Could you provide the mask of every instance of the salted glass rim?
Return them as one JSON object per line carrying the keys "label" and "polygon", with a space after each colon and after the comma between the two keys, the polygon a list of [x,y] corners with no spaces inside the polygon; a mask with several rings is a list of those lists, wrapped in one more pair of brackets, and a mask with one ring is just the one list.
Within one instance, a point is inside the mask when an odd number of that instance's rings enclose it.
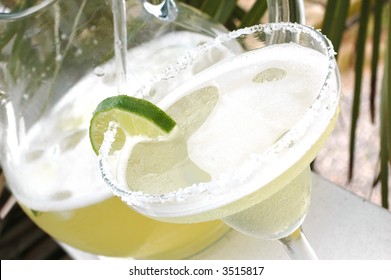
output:
{"label": "salted glass rim", "polygon": [[[201,55],[210,49],[216,46],[230,41],[236,39],[242,35],[249,35],[258,32],[263,32],[267,34],[278,31],[286,31],[294,33],[306,33],[323,45],[325,54],[328,59],[328,71],[321,88],[315,100],[310,107],[296,124],[270,147],[267,150],[257,154],[259,156],[258,161],[267,159],[289,148],[292,142],[302,137],[320,112],[323,100],[327,98],[328,92],[328,84],[336,70],[335,53],[331,42],[326,36],[313,28],[308,26],[296,23],[267,23],[244,28],[219,35],[213,40],[194,48],[178,59],[177,62],[168,66],[159,74],[154,77],[149,85],[175,77],[183,69],[190,65]],[[105,164],[104,159],[100,156],[99,163],[99,167],[103,178],[105,182],[111,189],[113,193],[129,205],[135,206],[138,210],[146,208],[152,205],[159,205],[185,201],[205,192],[213,192],[213,188],[224,188],[225,186],[220,184],[227,183],[227,178],[218,178],[207,182],[195,183],[179,190],[162,194],[150,194],[139,191],[125,190],[120,188],[118,182],[105,172]],[[150,89],[148,85],[141,88],[138,92],[141,97],[147,97],[146,93]],[[249,193],[245,193],[237,196],[238,199],[257,190],[252,188]],[[256,170],[252,170],[246,177],[251,177]],[[114,141],[114,135],[111,135],[111,141]],[[338,87],[340,83],[338,74],[337,76],[338,82]],[[333,111],[337,110],[338,105],[336,105]]]}

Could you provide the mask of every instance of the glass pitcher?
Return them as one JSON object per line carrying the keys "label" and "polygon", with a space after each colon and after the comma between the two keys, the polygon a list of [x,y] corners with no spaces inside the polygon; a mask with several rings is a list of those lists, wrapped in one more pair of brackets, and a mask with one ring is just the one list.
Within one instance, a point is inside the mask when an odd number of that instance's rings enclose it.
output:
{"label": "glass pitcher", "polygon": [[[226,226],[217,221],[190,225],[167,224],[148,219],[134,212],[111,193],[104,185],[97,168],[96,157],[90,146],[88,135],[89,121],[97,104],[106,97],[120,93],[126,93],[128,87],[136,87],[186,50],[200,44],[225,31],[223,27],[188,6],[168,0],[156,6],[145,0],[45,0],[23,1],[0,1],[0,161],[10,189],[20,206],[35,223],[59,242],[86,252],[101,256],[128,257],[142,259],[170,259],[185,258],[207,247],[221,237],[227,230]],[[302,1],[292,0],[268,0],[270,21],[294,21],[303,22]]]}
{"label": "glass pitcher", "polygon": [[[97,169],[96,157],[91,148],[88,137],[89,120],[96,105],[104,98],[136,85],[155,73],[181,53],[226,30],[190,7],[167,0],[164,6],[155,6],[146,1],[126,0],[126,7],[117,7],[118,13],[113,15],[111,2],[103,0],[48,0],[44,1],[1,1],[0,28],[0,90],[1,162],[10,190],[27,215],[40,227],[58,241],[87,252],[103,256],[128,257],[143,259],[185,258],[208,246],[219,238],[228,230],[220,221],[193,225],[175,225],[153,221],[134,212],[111,194],[104,185]],[[115,20],[120,21],[122,17],[127,17],[125,29],[115,25]],[[124,87],[117,88],[126,71],[130,73]],[[113,57],[120,55],[120,67]]]}

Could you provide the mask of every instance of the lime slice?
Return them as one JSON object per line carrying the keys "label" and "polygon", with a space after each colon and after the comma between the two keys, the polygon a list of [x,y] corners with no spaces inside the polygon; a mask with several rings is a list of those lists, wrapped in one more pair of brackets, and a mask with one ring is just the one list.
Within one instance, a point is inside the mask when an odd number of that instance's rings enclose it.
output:
{"label": "lime slice", "polygon": [[119,127],[115,140],[112,146],[112,150],[118,150],[123,146],[126,140],[126,134],[134,136],[140,135],[150,138],[155,138],[166,135],[176,126],[176,122],[160,108],[145,100],[125,95],[118,95],[103,100],[96,109],[90,122],[89,134],[92,147],[97,155],[103,142],[104,134],[107,130],[111,121],[118,123]]}
{"label": "lime slice", "polygon": [[218,100],[218,89],[213,87],[204,87],[175,100],[166,108],[172,118],[161,109],[153,104],[143,100],[127,96],[117,96],[106,99],[100,103],[95,111],[90,123],[90,140],[94,150],[97,154],[103,142],[105,132],[108,130],[110,122],[114,121],[118,124],[114,142],[111,146],[110,152],[115,151],[119,153],[110,153],[106,159],[105,174],[111,174],[116,186],[125,190],[140,191],[151,194],[161,194],[177,190],[199,182],[206,182],[211,180],[210,174],[197,166],[189,157],[187,145],[187,140],[201,125],[209,116]]}

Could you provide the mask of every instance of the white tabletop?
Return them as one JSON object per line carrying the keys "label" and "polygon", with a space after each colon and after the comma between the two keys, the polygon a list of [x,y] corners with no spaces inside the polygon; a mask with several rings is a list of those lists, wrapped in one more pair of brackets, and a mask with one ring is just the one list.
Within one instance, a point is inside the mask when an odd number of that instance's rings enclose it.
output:
{"label": "white tabletop", "polygon": [[[311,205],[307,216],[303,224],[303,229],[319,258],[324,260],[391,259],[391,212],[369,202],[348,191],[313,174],[313,184]],[[257,240],[232,230],[208,249],[194,256],[193,259],[264,259],[275,260],[289,258],[280,244],[276,241]],[[69,255],[76,259],[96,259],[96,257],[64,246]]]}
{"label": "white tabletop", "polygon": [[[369,202],[342,188],[325,180],[313,173],[313,185],[311,205],[307,216],[303,224],[303,230],[320,259],[338,260],[351,259],[391,259],[391,212]],[[288,259],[287,255],[280,244],[276,241],[266,241],[244,236],[232,230],[210,249],[199,254],[194,258],[201,259]]]}

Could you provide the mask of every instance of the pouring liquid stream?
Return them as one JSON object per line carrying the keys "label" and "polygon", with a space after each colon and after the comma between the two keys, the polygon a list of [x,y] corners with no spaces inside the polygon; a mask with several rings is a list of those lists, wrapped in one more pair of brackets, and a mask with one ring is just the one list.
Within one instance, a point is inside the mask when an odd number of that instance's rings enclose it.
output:
{"label": "pouring liquid stream", "polygon": [[[126,4],[125,0],[112,0],[112,7],[114,30],[114,45],[117,81],[117,86],[118,94],[127,94],[127,82],[128,78],[127,65],[127,31],[126,24],[127,20],[126,9]],[[134,80],[137,81],[137,79]]]}

